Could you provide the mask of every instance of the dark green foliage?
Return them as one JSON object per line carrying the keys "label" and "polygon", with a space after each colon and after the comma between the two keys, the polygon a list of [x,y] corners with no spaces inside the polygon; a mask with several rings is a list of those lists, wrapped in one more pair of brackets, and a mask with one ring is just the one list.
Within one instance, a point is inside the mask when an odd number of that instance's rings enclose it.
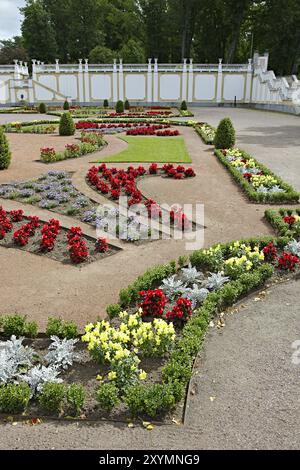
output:
{"label": "dark green foliage", "polygon": [[39,113],[42,114],[46,114],[47,112],[47,107],[45,103],[40,103],[39,106]]}
{"label": "dark green foliage", "polygon": [[8,315],[0,317],[0,325],[4,336],[9,337],[13,335],[17,337],[24,336],[30,338],[36,338],[38,331],[37,323],[33,321],[28,323],[26,320],[26,316],[16,315]]}
{"label": "dark green foliage", "polygon": [[187,111],[188,109],[186,101],[184,101],[186,100],[182,101],[180,109],[183,111]]}
{"label": "dark green foliage", "polygon": [[10,166],[11,160],[11,153],[8,140],[5,134],[2,126],[0,126],[0,170],[2,170],[6,169]]}
{"label": "dark green foliage", "polygon": [[70,105],[68,101],[66,100],[63,105],[63,109],[66,111],[68,111],[70,109]]}
{"label": "dark green foliage", "polygon": [[96,398],[101,408],[108,412],[111,412],[113,408],[114,408],[120,403],[119,392],[119,391],[116,385],[112,382],[111,383],[107,383],[100,385],[99,389],[96,392]]}
{"label": "dark green foliage", "polygon": [[70,113],[68,112],[64,113],[63,113],[60,120],[59,129],[59,135],[62,136],[70,136],[75,134],[75,127],[73,119]]}
{"label": "dark green foliage", "polygon": [[19,384],[9,384],[0,386],[0,411],[3,413],[7,413],[16,414],[24,412],[26,409],[30,399],[30,387],[24,383]]}
{"label": "dark green foliage", "polygon": [[109,103],[107,99],[105,99],[103,103],[103,107],[106,108],[110,107],[109,106]]}
{"label": "dark green foliage", "polygon": [[123,101],[119,100],[118,102],[117,100],[116,107],[116,113],[120,114],[124,112],[124,105]]}
{"label": "dark green foliage", "polygon": [[83,407],[85,402],[85,390],[83,386],[78,384],[73,384],[68,387],[66,395],[67,402],[72,411],[75,415],[79,415],[82,410]]}
{"label": "dark green foliage", "polygon": [[217,129],[214,143],[216,148],[219,149],[228,149],[234,147],[236,138],[235,135],[235,130],[231,121],[229,118],[224,118],[220,123]]}
{"label": "dark green foliage", "polygon": [[51,383],[49,382],[44,385],[42,390],[38,396],[38,401],[46,411],[56,413],[58,414],[62,412],[63,408],[63,402],[65,398],[66,394],[66,385],[59,383]]}
{"label": "dark green foliage", "polygon": [[75,338],[78,336],[78,332],[76,324],[71,320],[62,320],[61,318],[49,317],[46,330],[46,334],[50,337],[50,336],[55,335],[62,339],[65,338],[70,339]]}
{"label": "dark green foliage", "polygon": [[128,100],[126,99],[124,104],[124,108],[125,110],[129,110],[130,108],[130,104]]}
{"label": "dark green foliage", "polygon": [[108,315],[110,319],[117,317],[121,311],[121,307],[117,304],[111,304],[113,305],[109,305],[106,310],[107,314]]}

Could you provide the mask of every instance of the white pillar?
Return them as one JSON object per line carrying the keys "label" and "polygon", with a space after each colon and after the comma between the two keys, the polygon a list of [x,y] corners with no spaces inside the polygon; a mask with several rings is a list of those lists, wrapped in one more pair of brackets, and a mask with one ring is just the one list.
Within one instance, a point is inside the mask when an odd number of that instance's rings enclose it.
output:
{"label": "white pillar", "polygon": [[248,59],[248,66],[246,78],[246,87],[245,102],[248,103],[251,101],[251,97],[252,79],[253,75],[252,74],[252,59]]}
{"label": "white pillar", "polygon": [[194,59],[190,59],[189,71],[188,76],[189,74],[188,85],[188,102],[193,102],[193,95],[194,79],[193,60]]}
{"label": "white pillar", "polygon": [[59,59],[56,59],[55,62],[56,63],[55,68],[55,72],[58,73],[60,72],[59,63]]}
{"label": "white pillar", "polygon": [[90,87],[89,74],[88,59],[85,59],[84,70],[84,82],[85,96],[85,100],[87,103],[91,101],[90,92]]}
{"label": "white pillar", "polygon": [[187,60],[185,57],[183,65],[182,78],[181,99],[182,101],[187,99]]}
{"label": "white pillar", "polygon": [[158,92],[158,60],[159,59],[155,58],[154,70],[153,81],[153,100],[154,102],[158,102],[159,101]]}
{"label": "white pillar", "polygon": [[222,59],[219,59],[218,73],[217,86],[217,103],[221,103],[222,101],[222,92],[223,76]]}
{"label": "white pillar", "polygon": [[37,78],[36,73],[36,60],[34,59],[32,59],[32,79],[36,81]]}
{"label": "white pillar", "polygon": [[118,100],[118,76],[116,59],[114,59],[113,68],[113,82],[112,86],[113,86],[112,94],[113,102],[117,102]]}
{"label": "white pillar", "polygon": [[150,103],[152,102],[152,69],[151,60],[149,57],[148,61],[148,65],[147,82],[147,102]]}
{"label": "white pillar", "polygon": [[124,82],[123,65],[123,59],[120,58],[119,71],[118,78],[119,82],[119,100],[125,101],[124,100]]}
{"label": "white pillar", "polygon": [[84,94],[84,81],[83,70],[82,59],[79,59],[78,76],[79,94],[78,98],[81,103],[85,101]]}
{"label": "white pillar", "polygon": [[15,66],[14,64],[14,79],[20,79],[20,73],[19,69],[18,60],[15,59],[14,62]]}

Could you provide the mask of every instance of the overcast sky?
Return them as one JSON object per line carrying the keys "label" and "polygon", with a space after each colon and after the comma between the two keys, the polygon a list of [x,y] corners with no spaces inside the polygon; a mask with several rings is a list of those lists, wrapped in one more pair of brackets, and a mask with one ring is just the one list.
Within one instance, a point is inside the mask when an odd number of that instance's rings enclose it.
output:
{"label": "overcast sky", "polygon": [[0,0],[0,39],[7,39],[20,34],[20,29],[21,21],[22,17],[19,11],[19,7],[25,6],[25,0]]}

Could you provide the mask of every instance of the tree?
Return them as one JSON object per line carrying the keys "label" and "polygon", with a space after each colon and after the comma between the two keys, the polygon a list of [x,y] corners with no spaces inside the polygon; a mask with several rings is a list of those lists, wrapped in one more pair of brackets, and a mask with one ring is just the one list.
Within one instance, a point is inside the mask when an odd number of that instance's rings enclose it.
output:
{"label": "tree", "polygon": [[57,46],[54,29],[53,28],[48,14],[45,8],[42,0],[27,0],[26,6],[20,9],[24,16],[24,20],[22,24],[22,35],[24,40],[24,44],[28,51],[30,58],[36,58],[45,61],[52,62],[55,60],[57,53]]}
{"label": "tree", "polygon": [[8,40],[4,40],[0,41],[0,64],[12,64],[15,59],[29,62],[28,61],[29,59],[27,51],[24,45],[24,41],[22,37],[17,36]]}
{"label": "tree", "polygon": [[218,128],[217,129],[214,143],[216,148],[219,149],[228,149],[234,147],[235,143],[235,130],[230,118],[224,118],[219,124]]}
{"label": "tree", "polygon": [[9,166],[11,162],[11,154],[8,141],[6,136],[4,133],[3,128],[4,127],[0,126],[0,170],[7,169]]}
{"label": "tree", "polygon": [[67,113],[63,113],[60,119],[59,130],[59,135],[62,136],[70,136],[75,134],[75,127],[73,119],[70,113],[66,112]]}
{"label": "tree", "polygon": [[89,55],[89,59],[90,63],[97,64],[97,63],[108,64],[113,62],[114,58],[116,58],[116,53],[115,53],[110,49],[104,46],[97,46],[93,49],[92,49]]}
{"label": "tree", "polygon": [[145,51],[141,43],[138,41],[134,39],[130,39],[122,48],[119,53],[120,57],[123,58],[124,63],[145,63]]}

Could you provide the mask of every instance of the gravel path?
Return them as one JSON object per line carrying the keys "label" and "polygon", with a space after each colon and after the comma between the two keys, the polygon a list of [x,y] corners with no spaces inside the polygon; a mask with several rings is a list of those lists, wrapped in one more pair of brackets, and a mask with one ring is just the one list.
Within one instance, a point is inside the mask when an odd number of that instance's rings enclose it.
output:
{"label": "gravel path", "polygon": [[206,339],[203,351],[196,364],[190,390],[185,424],[180,426],[173,423],[162,426],[155,426],[151,432],[145,430],[138,424],[131,430],[123,424],[102,423],[93,425],[72,423],[67,424],[45,423],[34,427],[19,423],[3,424],[1,428],[0,449],[7,449],[197,449],[298,449],[300,445],[299,421],[300,417],[299,389],[300,379],[300,367],[292,364],[292,342],[300,339],[299,316],[300,290],[298,281],[292,281],[271,288],[259,302],[252,297],[245,301],[239,311],[225,317],[225,327],[221,329],[211,328]]}

